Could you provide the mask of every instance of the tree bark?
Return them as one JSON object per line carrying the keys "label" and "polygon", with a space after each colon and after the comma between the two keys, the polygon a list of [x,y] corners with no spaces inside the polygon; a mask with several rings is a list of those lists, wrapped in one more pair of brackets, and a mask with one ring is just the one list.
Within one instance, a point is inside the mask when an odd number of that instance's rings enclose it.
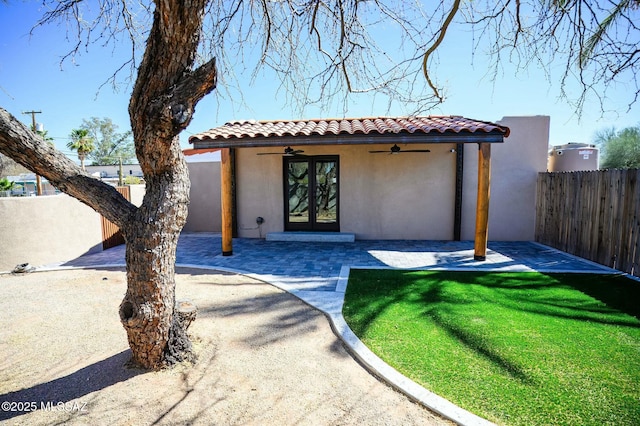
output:
{"label": "tree bark", "polygon": [[179,235],[187,216],[189,181],[185,163],[181,160],[170,170],[158,176],[153,176],[151,182],[147,182],[147,191],[142,205],[136,213],[132,222],[123,232],[126,242],[126,256],[128,289],[120,307],[120,317],[127,334],[132,353],[132,360],[135,364],[149,368],[157,368],[185,360],[195,361],[190,341],[180,323],[174,316],[175,296],[175,256]]}

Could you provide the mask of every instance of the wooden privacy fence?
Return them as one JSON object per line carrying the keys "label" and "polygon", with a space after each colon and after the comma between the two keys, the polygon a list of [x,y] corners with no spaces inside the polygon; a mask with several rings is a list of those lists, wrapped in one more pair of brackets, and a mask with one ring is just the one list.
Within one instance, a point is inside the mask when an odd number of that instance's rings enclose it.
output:
{"label": "wooden privacy fence", "polygon": [[640,168],[627,170],[616,170],[544,173],[539,173],[537,185],[536,241],[636,276],[640,276]]}
{"label": "wooden privacy fence", "polygon": [[[117,246],[126,243],[123,236],[119,229],[119,227],[108,220],[103,216],[101,216],[103,248],[103,250]],[[127,200],[131,201],[130,189],[127,185],[123,187],[116,187],[117,191],[123,195]]]}

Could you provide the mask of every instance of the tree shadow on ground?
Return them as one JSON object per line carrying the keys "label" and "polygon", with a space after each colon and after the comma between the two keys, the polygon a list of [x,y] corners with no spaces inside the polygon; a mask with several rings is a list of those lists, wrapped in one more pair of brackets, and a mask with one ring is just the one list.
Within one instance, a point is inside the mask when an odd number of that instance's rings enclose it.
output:
{"label": "tree shadow on ground", "polygon": [[284,293],[277,293],[273,294],[265,294],[248,298],[238,297],[235,301],[228,303],[210,303],[198,307],[198,317],[222,317],[227,318],[232,317],[240,321],[244,318],[258,312],[266,315],[270,320],[256,327],[254,331],[243,340],[247,345],[253,347],[258,347],[271,344],[281,340],[294,338],[298,335],[313,332],[317,329],[313,322],[323,315],[318,311],[291,295]]}
{"label": "tree shadow on ground", "polygon": [[[35,402],[39,410],[43,404],[51,403],[54,407],[58,402],[66,403],[126,380],[145,372],[144,370],[129,368],[124,365],[131,359],[131,350],[126,350],[103,360],[87,366],[68,375],[24,389],[0,395],[0,400],[4,403],[16,403]],[[28,411],[9,411],[1,410],[0,415],[0,421],[8,420],[30,412]]]}
{"label": "tree shadow on ground", "polygon": [[[297,337],[318,331],[317,322],[319,318],[328,321],[322,312],[312,307],[295,296],[264,282],[245,277],[234,282],[227,281],[223,283],[200,281],[196,285],[207,285],[211,290],[208,300],[198,303],[198,318],[211,318],[228,319],[247,323],[246,333],[241,340],[248,348],[256,348],[277,343],[284,340],[296,339]],[[328,349],[332,352],[339,355],[345,355],[345,351],[341,349],[341,342],[336,336],[336,341]],[[211,275],[212,271],[185,270],[181,268],[180,273],[188,272],[194,275]],[[257,287],[271,288],[273,290],[246,293],[244,288]],[[250,325],[252,317],[259,313],[263,319],[260,324]],[[233,297],[229,299],[214,296],[218,288],[223,294],[234,293]]]}

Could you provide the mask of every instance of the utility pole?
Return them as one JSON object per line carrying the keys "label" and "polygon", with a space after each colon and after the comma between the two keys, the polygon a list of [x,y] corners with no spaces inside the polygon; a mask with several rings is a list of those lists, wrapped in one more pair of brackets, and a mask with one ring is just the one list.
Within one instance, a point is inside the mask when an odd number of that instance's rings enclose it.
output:
{"label": "utility pole", "polygon": [[[37,132],[35,114],[38,114],[42,112],[33,110],[31,111],[24,111],[21,113],[26,114],[30,114],[32,118],[32,130],[33,132]],[[40,176],[36,173],[36,192],[38,196],[42,196],[42,185]]]}
{"label": "utility pole", "polygon": [[123,170],[122,157],[119,157],[119,170],[118,174],[119,178],[119,186],[123,186]]}

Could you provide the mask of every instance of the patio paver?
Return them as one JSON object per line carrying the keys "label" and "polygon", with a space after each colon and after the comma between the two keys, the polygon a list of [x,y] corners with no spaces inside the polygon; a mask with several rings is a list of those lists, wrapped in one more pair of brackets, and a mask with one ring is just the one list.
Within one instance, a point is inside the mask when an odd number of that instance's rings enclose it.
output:
{"label": "patio paver", "polygon": [[[473,241],[406,241],[388,240],[358,241],[351,243],[295,242],[266,241],[259,239],[233,239],[234,255],[225,257],[221,255],[221,237],[216,234],[182,234],[178,245],[176,264],[182,266],[218,267],[277,280],[289,286],[294,290],[335,291],[342,266],[365,268],[385,268],[514,271],[568,272],[573,271],[608,273],[611,269],[536,243],[528,242],[489,242],[486,262],[473,260]],[[62,264],[75,267],[110,265],[124,265],[124,246],[120,246],[98,253],[90,254]]]}

